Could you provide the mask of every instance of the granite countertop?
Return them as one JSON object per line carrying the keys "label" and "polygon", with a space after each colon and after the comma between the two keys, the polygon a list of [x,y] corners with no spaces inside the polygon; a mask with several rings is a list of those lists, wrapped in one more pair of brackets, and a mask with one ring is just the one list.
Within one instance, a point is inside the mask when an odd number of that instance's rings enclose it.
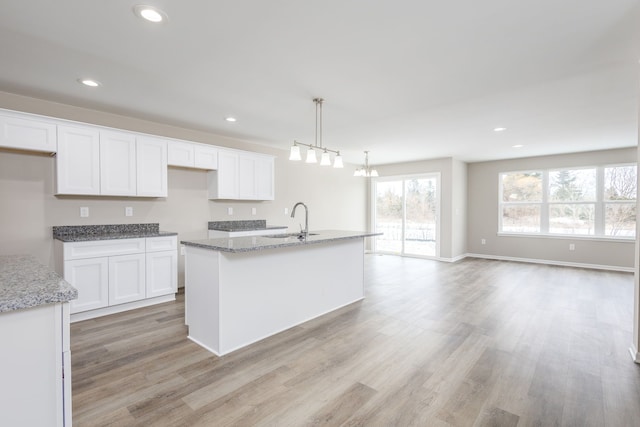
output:
{"label": "granite countertop", "polygon": [[233,232],[255,230],[269,230],[271,229],[276,230],[289,228],[286,226],[266,226],[266,220],[236,220],[234,221],[212,221],[208,222],[208,229],[212,230],[229,232]]}
{"label": "granite countertop", "polygon": [[66,302],[77,298],[77,290],[59,276],[49,268],[39,263],[34,256],[26,255],[10,255],[8,256],[0,256],[0,313],[33,307],[51,303]]}
{"label": "granite countertop", "polygon": [[312,244],[317,244],[348,239],[362,238],[380,235],[383,233],[355,231],[329,230],[311,231],[306,239],[300,239],[295,235],[287,237],[250,236],[244,237],[207,239],[188,241],[182,241],[179,243],[189,246],[196,247],[218,251],[236,253],[295,246],[302,246]]}
{"label": "granite countertop", "polygon": [[69,226],[53,226],[53,238],[65,242],[74,242],[104,240],[170,236],[176,235],[179,233],[160,231],[158,223],[150,223],[146,224],[125,224],[103,225]]}

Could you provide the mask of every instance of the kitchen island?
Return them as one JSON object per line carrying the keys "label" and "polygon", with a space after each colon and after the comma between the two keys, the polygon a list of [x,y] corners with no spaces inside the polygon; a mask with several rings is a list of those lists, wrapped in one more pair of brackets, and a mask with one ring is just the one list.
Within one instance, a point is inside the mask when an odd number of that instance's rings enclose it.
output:
{"label": "kitchen island", "polygon": [[2,382],[0,389],[0,424],[4,426],[71,426],[71,382],[69,302],[78,296],[77,290],[50,269],[37,261],[35,257],[27,255],[0,256],[0,341],[4,344],[0,353],[0,375]]}
{"label": "kitchen island", "polygon": [[365,232],[327,230],[311,233],[305,238],[289,235],[260,236],[182,241],[185,246],[185,321],[189,328],[189,339],[217,355],[223,355],[309,320],[364,298],[364,239],[377,234]]}

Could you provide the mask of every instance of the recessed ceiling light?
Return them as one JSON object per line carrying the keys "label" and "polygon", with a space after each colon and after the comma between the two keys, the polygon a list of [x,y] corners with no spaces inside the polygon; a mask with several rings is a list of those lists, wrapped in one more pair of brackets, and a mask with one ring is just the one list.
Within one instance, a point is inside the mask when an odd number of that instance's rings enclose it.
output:
{"label": "recessed ceiling light", "polygon": [[512,148],[521,148],[525,146],[521,144],[515,144],[517,145],[513,145]]}
{"label": "recessed ceiling light", "polygon": [[493,129],[496,132],[501,132],[507,129],[504,127],[497,127]]}
{"label": "recessed ceiling light", "polygon": [[153,6],[147,5],[137,5],[133,7],[133,10],[136,15],[137,16],[154,23],[158,23],[165,22],[168,18],[165,12]]}
{"label": "recessed ceiling light", "polygon": [[224,119],[228,122],[235,122],[238,120],[234,117],[227,117]]}
{"label": "recessed ceiling light", "polygon": [[85,78],[82,78],[78,79],[78,82],[86,86],[93,87],[97,87],[101,85],[98,81],[91,79]]}

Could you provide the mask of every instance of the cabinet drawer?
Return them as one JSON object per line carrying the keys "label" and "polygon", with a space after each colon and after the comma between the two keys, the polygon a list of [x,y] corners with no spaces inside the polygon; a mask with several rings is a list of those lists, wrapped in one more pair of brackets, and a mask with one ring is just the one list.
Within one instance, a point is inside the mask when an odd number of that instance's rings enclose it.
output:
{"label": "cabinet drawer", "polygon": [[146,238],[146,252],[153,252],[171,250],[177,250],[177,236],[163,236],[165,237],[160,237]]}
{"label": "cabinet drawer", "polygon": [[145,238],[135,238],[133,239],[103,240],[96,241],[78,242],[64,243],[64,260],[68,260],[99,257],[114,255],[121,255],[139,253],[145,252]]}

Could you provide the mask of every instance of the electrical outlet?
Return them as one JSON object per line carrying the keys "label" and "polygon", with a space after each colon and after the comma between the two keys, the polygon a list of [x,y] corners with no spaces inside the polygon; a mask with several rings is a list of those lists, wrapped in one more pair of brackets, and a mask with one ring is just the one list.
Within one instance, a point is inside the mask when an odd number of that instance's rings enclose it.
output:
{"label": "electrical outlet", "polygon": [[89,217],[89,208],[87,207],[80,207],[80,217]]}
{"label": "electrical outlet", "polygon": [[486,239],[482,238],[484,239],[481,239],[481,243],[482,245],[486,245]]}
{"label": "electrical outlet", "polygon": [[183,256],[185,255],[185,245],[180,245],[180,255]]}
{"label": "electrical outlet", "polygon": [[125,216],[129,217],[133,216],[133,208],[131,207],[125,207]]}
{"label": "electrical outlet", "polygon": [[252,215],[256,215],[257,213],[257,209],[254,207],[252,207],[251,212]]}
{"label": "electrical outlet", "polygon": [[569,243],[569,249],[570,251],[574,251],[575,249],[575,244],[571,243],[570,245]]}
{"label": "electrical outlet", "polygon": [[233,215],[233,207],[228,207],[227,209],[227,213],[229,216]]}

